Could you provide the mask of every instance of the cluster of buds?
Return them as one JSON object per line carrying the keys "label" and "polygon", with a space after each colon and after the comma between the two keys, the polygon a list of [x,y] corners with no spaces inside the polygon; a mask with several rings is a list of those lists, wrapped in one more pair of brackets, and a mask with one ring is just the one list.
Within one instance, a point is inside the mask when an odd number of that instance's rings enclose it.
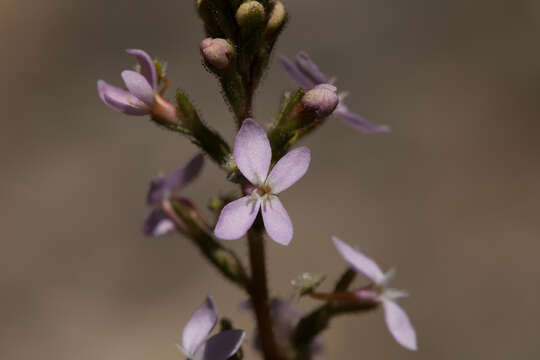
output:
{"label": "cluster of buds", "polygon": [[[126,89],[111,85],[102,80],[98,80],[98,95],[106,105],[127,115],[148,115],[153,122],[168,130],[183,134],[201,150],[189,163],[167,176],[158,176],[151,180],[146,202],[152,208],[143,223],[143,232],[149,236],[162,236],[176,231],[192,241],[206,258],[223,275],[247,293],[257,324],[255,344],[266,360],[302,360],[323,354],[320,335],[334,315],[383,308],[389,330],[398,343],[411,350],[416,350],[416,335],[408,317],[396,301],[406,293],[386,287],[392,273],[384,274],[374,261],[337,238],[332,240],[350,268],[340,279],[332,292],[321,292],[317,290],[326,276],[305,274],[295,280],[294,285],[300,297],[307,296],[324,301],[321,306],[308,314],[302,314],[284,301],[269,297],[265,264],[264,235],[286,247],[294,238],[293,222],[278,195],[298,182],[307,172],[311,163],[311,151],[305,146],[293,148],[295,143],[322,126],[330,116],[336,115],[354,128],[367,133],[385,132],[389,130],[386,125],[374,125],[350,110],[343,102],[345,96],[302,50],[292,61],[283,56],[279,59],[286,72],[299,88],[294,92],[286,92],[274,121],[266,126],[259,124],[252,115],[254,93],[268,65],[274,46],[288,19],[284,4],[277,0],[196,0],[197,11],[204,24],[206,36],[200,43],[200,51],[205,67],[218,78],[225,98],[234,114],[237,131],[233,147],[216,131],[207,126],[184,91],[177,90],[174,104],[164,97],[169,85],[163,65],[143,50],[129,49],[128,53],[136,57],[139,64],[135,69],[122,71]],[[234,329],[228,321],[222,320],[222,332],[208,337],[218,322],[213,298],[208,297],[187,323],[178,349],[191,360],[240,360],[244,331]],[[208,206],[215,216],[208,220],[186,193],[185,188],[201,174],[205,154],[226,172],[225,179],[238,185],[239,193],[213,196]],[[235,240],[247,236],[250,268],[249,276],[240,257],[224,245],[223,240]],[[373,281],[369,286],[351,291],[349,287],[357,272]]]}

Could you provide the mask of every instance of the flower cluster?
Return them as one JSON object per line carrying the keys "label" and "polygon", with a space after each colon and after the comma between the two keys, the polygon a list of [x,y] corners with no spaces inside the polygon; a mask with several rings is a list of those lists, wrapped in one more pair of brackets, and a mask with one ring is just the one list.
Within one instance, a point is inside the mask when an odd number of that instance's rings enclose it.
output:
{"label": "flower cluster", "polygon": [[[350,268],[338,280],[332,291],[322,292],[318,290],[326,276],[306,277],[297,296],[308,296],[321,302],[319,307],[305,314],[294,308],[290,303],[271,296],[267,282],[265,235],[280,245],[289,245],[294,236],[293,223],[280,198],[280,194],[299,181],[307,172],[311,163],[311,152],[307,146],[294,147],[295,143],[322,127],[329,116],[336,115],[353,127],[367,133],[385,132],[390,129],[385,125],[374,125],[350,110],[343,102],[345,96],[302,50],[292,61],[282,56],[280,61],[285,70],[300,88],[293,92],[284,92],[279,110],[271,124],[263,126],[254,120],[252,103],[256,89],[269,64],[274,46],[288,19],[285,5],[279,0],[197,0],[197,12],[203,22],[206,35],[199,46],[205,68],[216,76],[234,117],[237,130],[232,149],[224,138],[204,122],[198,111],[183,91],[177,89],[175,105],[163,97],[171,82],[165,77],[162,65],[143,50],[129,49],[128,53],[135,56],[139,64],[135,70],[126,70],[121,73],[126,89],[113,86],[102,80],[98,80],[98,94],[102,101],[111,108],[127,115],[148,116],[151,121],[163,128],[185,136],[201,150],[185,165],[167,177],[161,175],[151,180],[146,202],[151,208],[143,223],[143,233],[149,236],[160,236],[177,231],[199,248],[203,256],[224,276],[242,289],[249,297],[248,303],[256,321],[254,344],[266,360],[302,360],[324,355],[321,334],[336,315],[359,313],[382,307],[387,326],[396,341],[407,349],[417,350],[416,334],[407,315],[395,300],[407,296],[405,292],[386,287],[394,272],[384,273],[374,261],[336,237],[332,241]],[[241,359],[241,347],[246,333],[233,328],[231,323],[223,320],[221,332],[209,337],[217,322],[217,315],[213,299],[209,296],[191,317],[184,329],[181,344],[177,346],[187,358],[194,360],[212,360]],[[237,185],[238,193],[213,195],[208,206],[213,215],[209,218],[199,211],[184,189],[201,174],[205,156],[211,159],[225,172],[224,179]],[[239,239],[247,235],[250,271],[246,270],[242,259],[222,241]],[[372,280],[370,285],[354,290],[349,289],[357,272]]]}

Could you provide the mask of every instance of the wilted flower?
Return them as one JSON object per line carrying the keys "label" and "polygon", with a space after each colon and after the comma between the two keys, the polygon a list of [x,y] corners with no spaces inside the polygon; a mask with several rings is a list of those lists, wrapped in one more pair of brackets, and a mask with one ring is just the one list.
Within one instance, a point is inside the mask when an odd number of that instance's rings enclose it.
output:
{"label": "wilted flower", "polygon": [[188,358],[192,360],[225,360],[234,355],[239,349],[245,336],[245,332],[241,330],[225,330],[211,337],[207,341],[206,339],[217,323],[217,315],[214,303],[211,297],[207,297],[205,301],[193,314],[183,330],[182,339],[182,345],[177,345],[180,351]]}
{"label": "wilted flower", "polygon": [[375,262],[360,251],[355,249],[338,238],[334,236],[332,239],[339,252],[345,260],[354,270],[372,280],[374,285],[369,287],[360,289],[354,292],[360,300],[372,300],[381,303],[384,309],[385,316],[385,320],[389,330],[398,343],[410,350],[417,350],[417,345],[416,334],[405,311],[399,306],[395,300],[407,296],[406,292],[386,287],[395,273],[392,269],[385,274]]}
{"label": "wilted flower", "polygon": [[272,150],[266,132],[257,122],[248,117],[243,123],[235,139],[234,152],[235,161],[239,170],[252,185],[251,193],[226,205],[221,212],[214,232],[217,237],[227,240],[237,239],[245,235],[255,220],[261,207],[264,225],[269,236],[275,241],[283,245],[287,245],[293,237],[293,226],[287,213],[277,195],[298,181],[307,171],[310,161],[310,150],[306,147],[299,147],[289,152],[278,161],[269,173],[272,156]]}
{"label": "wilted flower", "polygon": [[[306,90],[309,90],[320,84],[330,83],[331,81],[325,74],[321,72],[316,64],[311,60],[306,52],[301,51],[296,56],[294,62],[283,56],[279,56],[281,64],[291,79],[295,81],[299,86]],[[350,111],[343,101],[347,93],[339,93],[340,100],[334,113],[339,116],[350,125],[355,128],[368,133],[373,132],[386,132],[390,130],[387,125],[373,125],[361,116]]]}
{"label": "wilted flower", "polygon": [[[302,317],[302,313],[296,308],[291,305],[290,302],[282,300],[278,298],[272,298],[269,304],[273,327],[274,334],[281,353],[288,354],[295,353],[291,343],[291,338],[296,326]],[[311,344],[309,349],[312,356],[317,357],[323,356],[325,352],[323,342],[321,338],[317,336]],[[261,341],[258,333],[255,333],[254,346],[257,350],[262,351]],[[249,301],[242,304],[242,307],[249,310],[253,310]]]}
{"label": "wilted flower", "polygon": [[130,70],[124,70],[121,74],[127,88],[127,90],[111,85],[102,80],[98,80],[98,93],[102,101],[108,106],[115,110],[125,114],[138,116],[152,114],[162,120],[173,124],[177,122],[176,109],[173,105],[161,97],[157,90],[158,84],[158,77],[155,65],[151,58],[145,51],[136,49],[128,49],[126,52],[136,57],[140,65],[141,73]]}
{"label": "wilted flower", "polygon": [[[175,195],[188,184],[195,179],[200,172],[204,161],[203,154],[198,154],[185,166],[172,173],[169,177],[159,176],[155,178],[151,181],[150,188],[147,197],[147,204],[155,207],[146,217],[143,224],[143,232],[149,236],[158,236],[166,234],[174,229],[175,225],[171,219],[163,211],[161,207],[163,201],[168,199]],[[186,199],[179,199],[185,203]]]}

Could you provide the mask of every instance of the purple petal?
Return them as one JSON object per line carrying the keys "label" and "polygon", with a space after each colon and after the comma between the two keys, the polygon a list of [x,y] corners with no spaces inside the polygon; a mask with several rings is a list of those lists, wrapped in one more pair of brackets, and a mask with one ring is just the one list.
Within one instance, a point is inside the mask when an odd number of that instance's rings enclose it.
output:
{"label": "purple petal", "polygon": [[390,130],[387,125],[376,125],[371,123],[361,116],[359,114],[353,113],[348,109],[346,105],[340,103],[333,113],[339,116],[348,124],[354,128],[358,130],[362,131],[366,133],[389,132]]}
{"label": "purple petal", "polygon": [[302,178],[307,171],[310,163],[311,155],[310,150],[306,147],[299,147],[289,152],[278,161],[271,171],[266,182],[270,187],[273,194],[277,194],[285,190]]}
{"label": "purple petal", "polygon": [[281,55],[279,58],[280,63],[291,79],[297,83],[301,87],[305,90],[309,90],[315,86],[316,84],[299,70],[297,66],[287,58]]}
{"label": "purple petal", "polygon": [[126,53],[136,56],[141,68],[141,74],[143,75],[154,90],[157,88],[158,77],[154,62],[153,61],[149,54],[142,50],[138,49],[126,49]]}
{"label": "purple petal", "polygon": [[342,256],[349,265],[354,268],[357,272],[361,273],[376,283],[379,283],[384,280],[384,274],[377,264],[373,260],[369,258],[360,251],[355,249],[335,236],[333,236],[332,239],[335,245]]}
{"label": "purple petal", "polygon": [[175,229],[175,225],[173,221],[168,218],[166,214],[159,209],[154,209],[147,215],[144,221],[143,226],[143,233],[148,236],[161,236],[167,234]]}
{"label": "purple petal", "polygon": [[251,196],[246,196],[229,203],[222,209],[218,221],[214,230],[214,234],[219,238],[225,240],[232,240],[240,238],[245,235],[254,222],[259,210],[261,204],[259,199],[256,199]]}
{"label": "purple petal", "polygon": [[293,235],[293,226],[289,216],[278,197],[274,195],[268,195],[268,200],[263,201],[262,210],[262,214],[265,227],[268,234],[273,240],[282,245],[288,245],[292,239]]}
{"label": "purple petal", "polygon": [[165,184],[167,179],[163,176],[160,175],[153,178],[150,183],[150,187],[148,192],[147,195],[147,204],[149,205],[153,205],[163,199],[163,195]]}
{"label": "purple petal", "polygon": [[225,360],[234,355],[239,349],[245,337],[245,332],[241,330],[225,330],[213,336],[196,351],[194,358],[204,360]]}
{"label": "purple petal", "polygon": [[328,83],[329,81],[328,77],[320,71],[318,67],[310,58],[308,54],[304,51],[301,51],[296,55],[295,62],[299,69],[307,76],[312,79],[315,84]]}
{"label": "purple petal", "polygon": [[185,351],[190,354],[194,354],[204,341],[214,327],[217,321],[217,316],[215,306],[212,298],[208,296],[205,301],[193,314],[183,330],[182,339],[182,346]]}
{"label": "purple petal", "polygon": [[147,105],[125,90],[109,84],[102,80],[98,80],[98,93],[100,98],[106,105],[115,110],[128,115],[147,115],[150,111]]}
{"label": "purple petal", "polygon": [[244,121],[235,139],[234,152],[235,160],[238,168],[245,177],[254,185],[262,185],[267,177],[272,155],[270,144],[265,131],[257,122],[250,118],[244,119]]}
{"label": "purple petal", "polygon": [[137,72],[130,70],[126,70],[121,73],[121,75],[124,81],[129,92],[135,96],[140,100],[146,104],[151,107],[153,105],[155,92],[149,83],[144,76]]}
{"label": "purple petal", "polygon": [[397,342],[409,350],[417,350],[417,343],[415,331],[406,313],[396,302],[388,300],[382,300],[385,313],[385,320],[389,330]]}
{"label": "purple petal", "polygon": [[171,194],[180,190],[196,178],[201,171],[204,161],[204,157],[202,153],[200,153],[193,158],[186,166],[175,171],[172,175],[165,179],[161,177],[158,177],[152,180],[147,197],[147,202],[150,204],[155,204],[163,199],[167,192]]}

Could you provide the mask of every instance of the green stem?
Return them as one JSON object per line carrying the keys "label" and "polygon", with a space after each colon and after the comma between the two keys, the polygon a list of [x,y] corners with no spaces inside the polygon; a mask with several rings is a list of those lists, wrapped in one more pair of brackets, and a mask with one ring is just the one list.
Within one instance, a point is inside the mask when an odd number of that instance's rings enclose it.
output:
{"label": "green stem", "polygon": [[265,360],[283,360],[283,357],[279,354],[273,330],[269,304],[265,259],[265,252],[263,234],[263,229],[260,216],[253,227],[249,230],[248,234],[249,254],[251,269],[251,281],[249,289],[252,304],[256,318],[261,341],[263,355]]}
{"label": "green stem", "polygon": [[310,346],[318,335],[327,328],[332,318],[341,314],[369,311],[377,307],[377,302],[367,302],[363,303],[349,303],[337,304],[327,303],[319,307],[301,319],[294,332],[291,339],[296,350],[295,360],[311,360],[311,355]]}
{"label": "green stem", "polygon": [[211,264],[212,264],[228,279],[243,289],[249,289],[249,279],[240,260],[233,251],[225,247],[217,241],[195,221],[190,211],[176,201],[171,202],[164,202],[161,207],[162,209],[175,224],[182,234],[189,237]]}

